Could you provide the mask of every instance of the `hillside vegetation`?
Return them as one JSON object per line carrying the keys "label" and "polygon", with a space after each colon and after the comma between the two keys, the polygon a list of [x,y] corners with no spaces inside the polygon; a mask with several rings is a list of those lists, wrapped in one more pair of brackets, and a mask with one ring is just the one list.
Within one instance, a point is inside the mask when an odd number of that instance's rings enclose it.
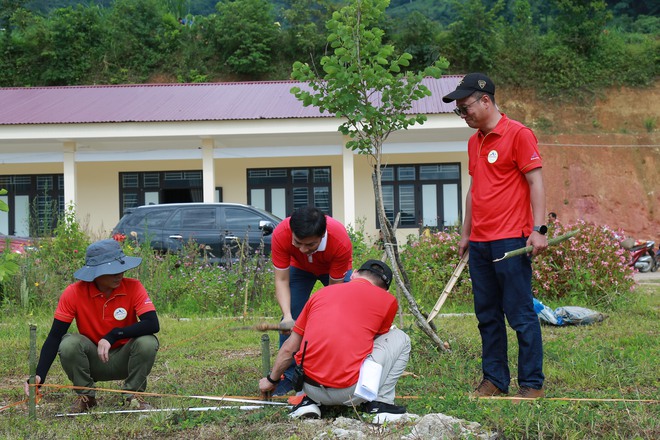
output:
{"label": "hillside vegetation", "polygon": [[[317,65],[326,48],[326,23],[332,13],[350,0],[225,0],[218,2],[198,0],[126,0],[87,2],[18,0],[0,3],[0,86],[47,86],[160,82],[197,82],[288,79],[293,62],[299,60]],[[397,51],[414,55],[409,69],[419,70],[443,56],[451,63],[448,73],[487,71],[499,84],[536,89],[548,96],[589,96],[599,89],[614,85],[645,87],[653,83],[658,73],[660,6],[654,1],[480,0],[392,0],[379,27],[386,31],[387,42],[393,44]]]}

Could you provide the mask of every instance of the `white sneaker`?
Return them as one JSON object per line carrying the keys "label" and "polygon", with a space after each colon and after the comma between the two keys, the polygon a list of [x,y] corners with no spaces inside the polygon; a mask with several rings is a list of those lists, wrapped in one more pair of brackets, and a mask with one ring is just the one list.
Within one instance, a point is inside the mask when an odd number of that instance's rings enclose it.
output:
{"label": "white sneaker", "polygon": [[318,404],[306,396],[301,402],[293,408],[291,412],[289,413],[289,417],[293,419],[303,418],[321,418],[321,413],[320,408]]}
{"label": "white sneaker", "polygon": [[407,414],[401,414],[381,413],[377,413],[374,417],[371,423],[373,424],[380,425],[386,423],[392,423],[398,421],[403,418]]}

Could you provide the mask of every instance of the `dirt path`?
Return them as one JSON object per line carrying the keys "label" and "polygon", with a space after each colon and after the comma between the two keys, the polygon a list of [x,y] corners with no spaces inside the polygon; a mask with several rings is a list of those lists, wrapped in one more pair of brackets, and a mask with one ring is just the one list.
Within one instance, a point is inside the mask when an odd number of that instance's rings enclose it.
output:
{"label": "dirt path", "polygon": [[636,272],[634,276],[636,282],[641,284],[648,283],[656,284],[656,283],[660,284],[660,270],[655,272],[648,272],[644,273]]}

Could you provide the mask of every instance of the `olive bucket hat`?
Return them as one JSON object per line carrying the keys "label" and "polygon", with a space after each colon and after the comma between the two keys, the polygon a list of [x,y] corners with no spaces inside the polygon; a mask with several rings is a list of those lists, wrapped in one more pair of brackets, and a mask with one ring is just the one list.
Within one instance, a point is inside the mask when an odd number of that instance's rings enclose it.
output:
{"label": "olive bucket hat", "polygon": [[123,252],[119,243],[113,239],[106,239],[90,244],[86,251],[86,260],[85,265],[74,273],[74,277],[84,281],[91,282],[99,276],[122,273],[141,264],[143,258],[126,256]]}

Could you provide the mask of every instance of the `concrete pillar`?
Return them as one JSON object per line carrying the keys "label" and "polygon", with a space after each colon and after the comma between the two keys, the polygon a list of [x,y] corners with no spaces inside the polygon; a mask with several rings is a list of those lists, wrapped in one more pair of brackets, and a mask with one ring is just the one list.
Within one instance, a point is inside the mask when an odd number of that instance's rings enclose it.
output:
{"label": "concrete pillar", "polygon": [[211,203],[215,202],[215,182],[214,159],[214,140],[211,138],[204,138],[202,141],[202,153],[203,187],[203,199],[204,203]]}
{"label": "concrete pillar", "polygon": [[63,167],[64,189],[64,197],[65,209],[72,205],[75,207],[77,202],[76,191],[76,166],[75,161],[76,143],[71,141],[65,141],[63,144]]}

